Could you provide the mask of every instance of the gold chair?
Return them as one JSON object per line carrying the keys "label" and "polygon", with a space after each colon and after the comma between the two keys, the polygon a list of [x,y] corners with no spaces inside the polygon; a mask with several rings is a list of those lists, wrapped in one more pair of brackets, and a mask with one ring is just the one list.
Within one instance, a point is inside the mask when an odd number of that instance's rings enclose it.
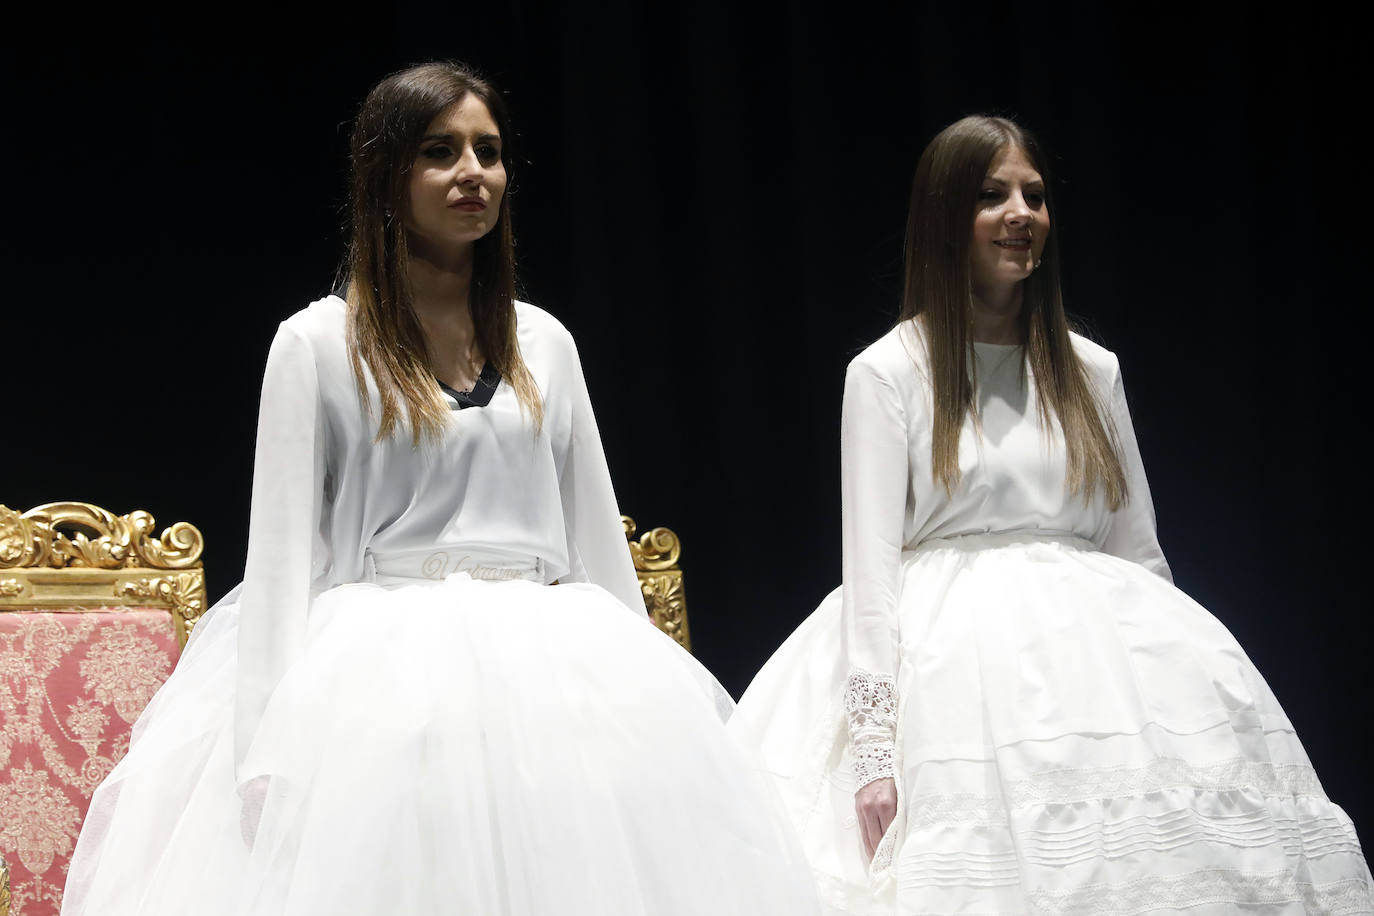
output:
{"label": "gold chair", "polygon": [[647,609],[653,622],[662,630],[690,652],[691,646],[683,585],[683,575],[678,563],[681,551],[680,539],[672,530],[662,527],[652,529],[635,540],[636,526],[632,518],[622,515],[621,518]]}
{"label": "gold chair", "polygon": [[201,532],[187,523],[177,523],[154,537],[154,516],[140,510],[121,517],[87,503],[52,503],[21,513],[0,505],[0,854],[8,863],[0,890],[0,916],[12,907],[24,916],[46,916],[59,911],[67,864],[92,792],[128,749],[131,725],[168,675],[206,605]]}

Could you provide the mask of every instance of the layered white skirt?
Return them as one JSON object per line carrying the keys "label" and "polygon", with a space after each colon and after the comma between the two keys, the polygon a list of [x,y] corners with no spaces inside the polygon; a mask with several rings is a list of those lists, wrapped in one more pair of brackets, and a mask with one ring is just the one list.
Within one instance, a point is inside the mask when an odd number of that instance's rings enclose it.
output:
{"label": "layered white skirt", "polygon": [[855,914],[978,913],[1372,913],[1370,873],[1349,817],[1327,798],[1287,717],[1263,679],[1223,625],[1180,591],[1137,565],[1099,552],[1088,541],[990,535],[930,542],[905,556],[899,618],[897,773],[899,812],[874,863],[866,862],[854,813],[854,780],[841,701],[847,672],[840,656],[840,591],[833,592],[772,657],[741,700],[730,729],[759,749],[784,796],[830,907]]}
{"label": "layered white skirt", "polygon": [[137,723],[131,750],[96,792],[72,864],[62,913],[70,916],[360,913],[691,916],[816,912],[814,884],[769,780],[721,724],[730,702],[711,676],[667,637],[596,586],[476,581],[463,574],[432,585],[345,585],[323,593],[312,606],[307,648],[274,692],[252,748],[276,762],[271,780],[247,811],[236,793],[232,736],[238,608],[231,600],[211,610],[172,676]]}

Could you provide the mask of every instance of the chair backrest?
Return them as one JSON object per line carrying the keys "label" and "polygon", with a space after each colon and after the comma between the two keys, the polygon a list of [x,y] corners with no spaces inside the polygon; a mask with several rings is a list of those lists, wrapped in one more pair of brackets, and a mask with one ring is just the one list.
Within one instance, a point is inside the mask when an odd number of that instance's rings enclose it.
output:
{"label": "chair backrest", "polygon": [[683,574],[678,564],[681,551],[680,539],[672,530],[662,527],[654,528],[635,539],[636,525],[632,518],[622,515],[622,521],[646,606],[653,622],[690,652],[691,644],[683,585]]}
{"label": "chair backrest", "polygon": [[177,523],[155,537],[153,516],[141,511],[119,516],[87,503],[52,503],[21,513],[0,505],[0,673],[0,786],[0,853],[9,866],[0,878],[0,916],[11,908],[25,916],[57,916],[67,864],[93,790],[128,749],[131,725],[169,674],[206,606],[201,533],[189,524]]}
{"label": "chair backrest", "polygon": [[206,607],[205,579],[201,559],[204,538],[195,526],[179,521],[154,538],[155,517],[141,509],[120,517],[90,503],[68,502],[42,505],[21,514],[0,504],[0,611],[49,611],[74,612],[129,607],[165,607],[170,611],[178,642],[183,646]]}

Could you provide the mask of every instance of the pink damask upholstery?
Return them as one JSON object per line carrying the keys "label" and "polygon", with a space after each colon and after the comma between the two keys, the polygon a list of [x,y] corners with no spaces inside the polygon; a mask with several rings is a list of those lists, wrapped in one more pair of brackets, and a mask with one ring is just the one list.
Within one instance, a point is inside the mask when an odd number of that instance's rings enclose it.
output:
{"label": "pink damask upholstery", "polygon": [[50,503],[20,514],[0,504],[0,858],[9,868],[8,890],[0,867],[0,905],[10,892],[10,916],[57,916],[71,855],[94,790],[129,749],[131,726],[171,672],[206,603],[201,534],[193,526],[180,522],[156,537],[153,516],[141,511],[119,516],[87,503]]}
{"label": "pink damask upholstery", "polygon": [[12,916],[54,916],[58,913],[69,860],[93,790],[127,751],[131,726],[163,681],[169,676],[180,651],[170,611],[136,608],[78,613],[9,612],[0,614],[0,850],[11,869]]}

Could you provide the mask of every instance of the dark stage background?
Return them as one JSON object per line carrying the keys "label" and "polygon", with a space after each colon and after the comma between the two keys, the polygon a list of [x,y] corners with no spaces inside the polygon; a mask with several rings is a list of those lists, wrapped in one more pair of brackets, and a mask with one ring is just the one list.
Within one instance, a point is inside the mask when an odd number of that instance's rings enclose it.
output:
{"label": "dark stage background", "polygon": [[1163,18],[1108,10],[1025,15],[839,4],[762,13],[711,0],[686,8],[519,3],[373,10],[368,18],[322,17],[303,25],[229,9],[193,28],[173,19],[94,22],[68,14],[16,24],[5,38],[7,230],[0,502],[18,509],[69,498],[196,524],[205,532],[212,598],[232,587],[242,571],[259,375],[277,322],[329,289],[339,255],[346,123],[366,89],[385,72],[431,56],[455,56],[483,66],[506,90],[516,118],[515,212],[525,296],[559,316],[577,336],[622,507],[644,526],[671,525],[680,536],[696,653],[737,696],[772,650],[839,580],[838,418],[845,364],[895,318],[907,190],[917,154],[941,126],[973,110],[1011,114],[1038,131],[1052,152],[1068,305],[1121,360],[1158,511],[1161,539],[1179,584],[1233,630],[1287,707],[1330,793],[1368,837],[1374,822],[1370,785],[1367,559],[1368,463],[1352,432],[1368,418],[1368,145],[1356,138],[1367,114],[1345,87],[1356,82],[1355,34],[1310,5],[1284,5],[1283,14]]}

